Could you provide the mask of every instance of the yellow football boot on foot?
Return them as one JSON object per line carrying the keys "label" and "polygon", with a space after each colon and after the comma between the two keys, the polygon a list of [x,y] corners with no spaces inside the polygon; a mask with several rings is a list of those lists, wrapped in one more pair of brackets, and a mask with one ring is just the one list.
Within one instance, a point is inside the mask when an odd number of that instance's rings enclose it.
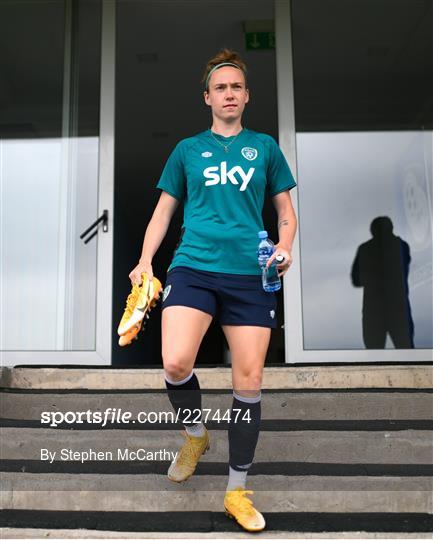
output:
{"label": "yellow football boot on foot", "polygon": [[144,317],[149,318],[149,312],[156,304],[162,290],[161,282],[155,277],[150,281],[147,274],[143,273],[141,286],[134,283],[130,294],[128,297],[126,307],[118,328],[118,334],[122,336],[129,332],[142,321]]}
{"label": "yellow football boot on foot", "polygon": [[263,515],[254,508],[251,500],[245,496],[248,494],[253,494],[253,491],[238,487],[238,488],[226,492],[224,503],[227,516],[233,519],[246,530],[250,532],[255,532],[263,530],[265,527],[266,523]]}
{"label": "yellow football boot on foot", "polygon": [[177,454],[175,459],[169,467],[167,475],[170,480],[174,482],[182,482],[188,479],[194,472],[201,456],[210,448],[209,435],[207,430],[205,427],[205,435],[197,437],[189,435],[185,430],[182,434],[186,439],[184,444]]}

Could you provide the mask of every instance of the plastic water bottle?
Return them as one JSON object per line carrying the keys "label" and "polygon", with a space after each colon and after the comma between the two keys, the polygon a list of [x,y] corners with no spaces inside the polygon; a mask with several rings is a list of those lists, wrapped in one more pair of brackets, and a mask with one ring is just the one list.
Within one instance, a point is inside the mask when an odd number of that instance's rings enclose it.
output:
{"label": "plastic water bottle", "polygon": [[273,292],[279,290],[281,287],[281,281],[278,273],[277,264],[275,260],[272,263],[269,268],[266,268],[266,263],[275,250],[274,244],[268,237],[267,231],[261,231],[257,234],[260,240],[257,252],[259,266],[262,268],[262,281],[263,287],[266,292]]}

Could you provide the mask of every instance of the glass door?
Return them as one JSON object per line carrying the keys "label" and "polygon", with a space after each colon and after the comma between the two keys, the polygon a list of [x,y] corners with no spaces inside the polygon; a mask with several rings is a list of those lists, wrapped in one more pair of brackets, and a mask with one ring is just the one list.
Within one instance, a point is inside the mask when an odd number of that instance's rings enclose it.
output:
{"label": "glass door", "polygon": [[294,192],[299,227],[294,252],[294,263],[285,278],[285,324],[286,362],[416,362],[432,360],[433,335],[432,208],[432,118],[431,113],[432,79],[432,2],[401,1],[390,13],[388,1],[348,3],[343,0],[330,4],[317,0],[276,0],[276,33],[280,143],[296,176],[298,185]]}
{"label": "glass door", "polygon": [[2,54],[0,125],[0,213],[1,235],[0,249],[1,277],[0,347],[3,365],[32,364],[111,364],[111,315],[113,154],[114,80],[114,2],[107,0],[31,0],[18,2],[5,0],[0,5],[0,39]]}

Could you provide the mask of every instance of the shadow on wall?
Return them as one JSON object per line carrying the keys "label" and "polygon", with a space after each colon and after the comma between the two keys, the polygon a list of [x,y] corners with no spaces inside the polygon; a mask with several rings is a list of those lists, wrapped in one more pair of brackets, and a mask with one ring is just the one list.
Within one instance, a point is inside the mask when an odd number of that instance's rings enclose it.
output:
{"label": "shadow on wall", "polygon": [[411,260],[409,244],[393,233],[393,224],[390,218],[385,215],[374,219],[371,223],[370,228],[373,238],[359,246],[352,268],[351,274],[352,284],[356,287],[364,287],[362,314],[363,341],[367,349],[384,349],[387,332],[396,349],[414,348],[414,326],[408,294],[408,283],[409,265]]}

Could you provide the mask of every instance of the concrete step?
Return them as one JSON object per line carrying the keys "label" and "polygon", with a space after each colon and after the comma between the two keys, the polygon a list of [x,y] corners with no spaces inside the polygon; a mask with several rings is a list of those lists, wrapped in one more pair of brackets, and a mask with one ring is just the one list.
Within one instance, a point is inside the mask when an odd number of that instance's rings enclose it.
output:
{"label": "concrete step", "polygon": [[[348,391],[339,393],[327,391],[309,392],[266,392],[262,394],[262,419],[325,420],[347,419],[354,420],[378,419],[401,420],[433,419],[433,392],[352,392]],[[98,394],[74,392],[70,393],[58,393],[48,391],[43,393],[24,392],[11,390],[3,393],[0,402],[0,417],[5,418],[40,420],[41,411],[57,412],[78,411],[103,411],[110,408],[131,412],[134,419],[139,411],[172,411],[166,392],[133,391],[135,393],[108,393]],[[215,390],[213,394],[208,391],[202,391],[202,406],[213,411],[230,409],[232,402],[232,393],[228,391],[224,392]]]}
{"label": "concrete step", "polygon": [[[13,539],[38,539],[50,537],[70,539],[156,539],[167,540],[167,533],[155,532],[142,532],[103,530],[61,529],[44,528],[40,529],[30,528],[16,528],[4,527],[2,531],[2,538]],[[357,540],[384,539],[388,540],[403,539],[431,539],[431,532],[419,532],[415,533],[407,532],[398,534],[385,532],[359,532],[355,531],[345,532],[305,532],[271,531],[265,531],[260,534],[260,540],[282,539],[287,540],[317,539],[326,540],[348,539]],[[188,532],[170,532],[169,538],[174,540],[217,539],[222,540],[246,538],[254,538],[253,534],[238,532],[208,532],[204,533]]]}
{"label": "concrete step", "polygon": [[[44,529],[54,529],[52,537],[69,537],[66,530],[63,536],[57,534],[59,528],[71,530],[71,538],[112,538],[113,531],[120,531],[118,538],[193,538],[253,538],[258,536],[242,532],[237,524],[227,518],[223,512],[178,512],[174,513],[152,512],[61,512],[16,510],[6,510],[3,515],[7,518],[12,527],[41,527],[41,539]],[[427,532],[432,530],[431,516],[419,513],[320,513],[302,512],[280,513],[266,513],[266,530],[260,534],[260,538],[391,538],[431,538],[431,533],[424,536]],[[140,531],[138,536],[128,536],[135,531]]]}
{"label": "concrete step", "polygon": [[[223,511],[223,501],[227,478],[210,476],[192,477],[183,485],[174,484],[161,475],[84,475],[52,474],[48,475],[24,473],[18,474],[2,473],[3,508],[8,509],[95,511],[126,511],[157,512],[162,510],[166,512]],[[317,477],[251,476],[248,487],[254,491],[253,500],[263,512],[411,512],[431,513],[433,508],[432,491],[432,478],[415,478]]]}
{"label": "concrete step", "polygon": [[[261,431],[254,459],[259,462],[297,462],[312,463],[419,464],[432,464],[432,432],[421,430],[406,430],[393,432],[315,431],[301,431],[285,432]],[[104,460],[117,460],[119,448],[123,456],[125,448],[132,452],[141,449],[154,452],[165,451],[171,455],[178,450],[183,441],[179,431],[171,430],[148,431],[124,430],[63,430],[39,428],[2,428],[1,453],[4,460],[41,460],[41,449],[48,449],[52,452],[56,452],[56,460],[61,459],[62,448],[80,452],[91,450],[98,452],[112,452],[112,456],[104,456]],[[202,458],[202,462],[227,462],[228,450],[227,432],[223,430],[210,430],[211,448]],[[68,452],[64,457],[69,460]]]}
{"label": "concrete step", "polygon": [[[48,427],[40,423],[40,412],[102,411],[111,407],[131,412],[133,420],[140,411],[172,411],[165,391],[127,389],[123,391],[38,389],[9,389],[4,390],[0,401],[2,421],[1,465],[3,524],[16,527],[38,523],[38,527],[85,527],[84,538],[91,528],[106,530],[170,531],[188,531],[188,537],[193,538],[193,531],[206,531],[206,537],[224,530],[225,538],[250,537],[223,515],[223,501],[227,478],[228,443],[226,423],[208,422],[212,447],[199,463],[196,473],[187,483],[176,485],[166,479],[169,460],[183,442],[180,425],[118,424],[101,428],[99,424],[77,423]],[[262,394],[262,428],[253,465],[248,478],[248,487],[254,490],[253,500],[266,517],[269,532],[343,530],[433,531],[433,482],[432,391],[428,388],[399,391],[395,389],[311,390],[269,391]],[[231,408],[231,391],[203,390],[203,407],[223,411]],[[53,463],[41,460],[41,448],[56,452]],[[125,453],[139,451],[154,452],[152,462],[145,452],[136,461]],[[89,449],[102,454],[97,458],[88,453]]]}
{"label": "concrete step", "polygon": [[[433,369],[431,365],[410,363],[405,365],[356,365],[294,366],[288,365],[275,367],[265,366],[262,387],[268,389],[285,389],[320,388],[324,389],[375,388],[400,388],[429,389],[433,388]],[[149,389],[153,390],[165,388],[162,368],[133,368],[129,369],[92,367],[87,369],[77,365],[78,368],[33,366],[31,367],[2,367],[0,371],[0,386],[9,388],[48,389],[120,389]],[[201,368],[195,369],[202,388],[211,389],[231,389],[232,385],[230,365],[225,367]],[[332,362],[332,350],[328,362]]]}

